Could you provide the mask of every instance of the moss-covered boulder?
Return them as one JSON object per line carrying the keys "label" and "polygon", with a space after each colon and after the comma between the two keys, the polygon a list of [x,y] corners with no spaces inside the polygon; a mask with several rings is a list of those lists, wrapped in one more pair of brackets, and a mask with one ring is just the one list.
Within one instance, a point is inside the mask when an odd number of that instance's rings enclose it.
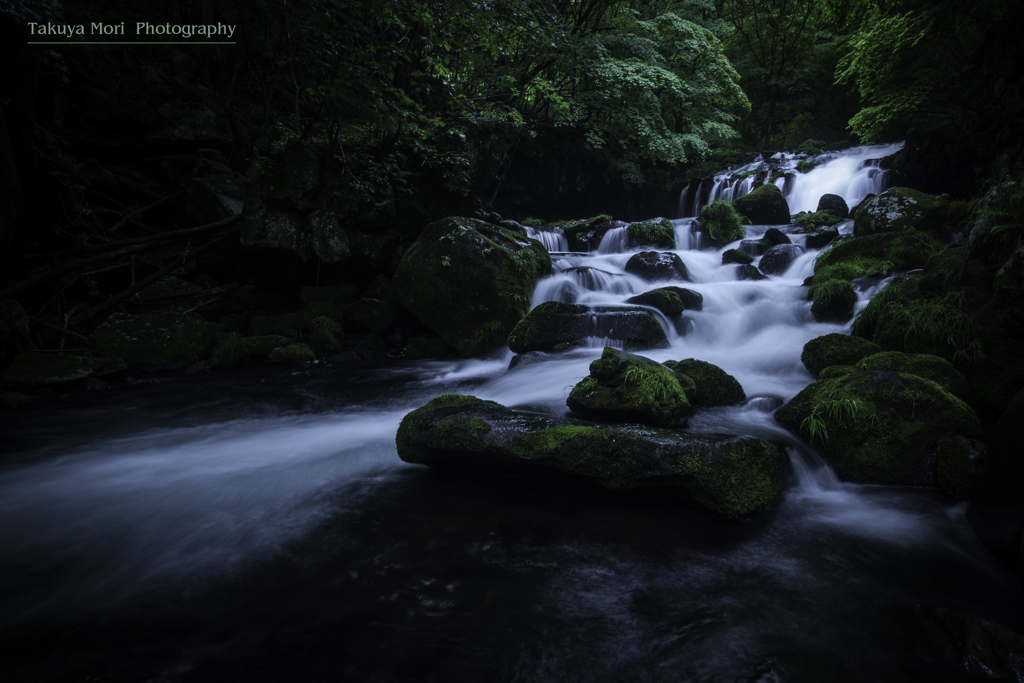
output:
{"label": "moss-covered boulder", "polygon": [[683,503],[727,518],[741,519],[780,500],[787,464],[783,450],[772,443],[749,437],[711,436],[688,434],[668,429],[639,425],[598,427],[586,421],[515,411],[490,401],[452,394],[440,396],[406,415],[398,430],[396,441],[398,454],[403,461],[440,468],[523,474],[550,479],[553,474],[567,475],[614,489],[657,489]]}
{"label": "moss-covered boulder", "polygon": [[314,319],[321,316],[327,316],[336,320],[341,320],[343,316],[342,311],[330,300],[319,300],[308,304],[298,311],[281,315],[253,316],[250,323],[253,334],[259,336],[294,333],[296,331],[311,330]]}
{"label": "moss-covered boulder", "polygon": [[630,223],[627,230],[628,244],[630,249],[641,247],[652,247],[660,249],[675,249],[675,236],[674,227],[669,219],[664,218],[657,221],[641,221]]}
{"label": "moss-covered boulder", "polygon": [[694,381],[695,386],[692,391],[687,390],[687,398],[694,407],[710,407],[732,405],[746,400],[746,395],[738,381],[719,367],[706,361],[691,358],[678,361],[666,361],[664,365],[681,375],[685,375]]}
{"label": "moss-covered boulder", "polygon": [[747,265],[752,264],[753,258],[751,255],[739,249],[730,249],[723,252],[722,259],[722,265],[735,264]]}
{"label": "moss-covered boulder", "polygon": [[277,335],[246,337],[236,334],[225,334],[220,339],[212,351],[212,355],[223,367],[233,367],[246,364],[254,360],[262,360],[267,358],[275,349],[287,346],[294,342],[285,337]]}
{"label": "moss-covered boulder", "polygon": [[792,241],[788,235],[778,228],[768,228],[760,239],[770,248],[777,245],[792,244]]}
{"label": "moss-covered boulder", "polygon": [[809,293],[812,301],[811,312],[817,322],[836,323],[844,323],[853,318],[853,313],[857,298],[856,292],[851,282],[843,279],[832,278],[822,280],[816,277]]}
{"label": "moss-covered boulder", "polygon": [[796,216],[794,223],[800,227],[805,232],[811,232],[822,227],[830,227],[841,222],[841,219],[834,215],[831,211],[825,210],[822,210],[811,213],[802,213]]}
{"label": "moss-covered boulder", "polygon": [[558,302],[546,302],[539,305],[517,324],[508,337],[509,348],[515,353],[520,354],[535,351],[553,352],[556,346],[579,341],[589,337],[608,337],[624,341],[627,348],[636,350],[668,346],[667,336],[654,314],[648,310],[637,307],[588,307],[583,305]]}
{"label": "moss-covered boulder", "polygon": [[780,244],[770,248],[763,256],[760,261],[758,267],[762,273],[770,275],[782,275],[804,250],[799,246],[791,244]]}
{"label": "moss-covered boulder", "polygon": [[[620,227],[627,227],[628,223],[621,221],[613,220],[611,216],[603,214],[588,218],[559,221],[553,224],[552,227],[560,228],[567,240],[571,251],[592,251],[597,249],[604,236],[609,230]],[[524,224],[532,226],[539,225],[544,225],[544,221],[535,221],[531,219],[525,219]]]}
{"label": "moss-covered boulder", "polygon": [[887,371],[914,375],[934,382],[953,395],[969,404],[972,399],[972,392],[966,378],[949,361],[934,355],[886,351],[871,354],[854,363],[859,371]]}
{"label": "moss-covered boulder", "polygon": [[703,207],[700,212],[700,229],[714,245],[721,246],[737,240],[743,239],[745,232],[740,215],[734,206],[728,202],[720,200],[716,200]]}
{"label": "moss-covered boulder", "polygon": [[374,333],[381,334],[392,327],[397,311],[394,306],[386,301],[368,297],[365,297],[345,307],[342,311],[346,325],[350,323]]}
{"label": "moss-covered boulder", "polygon": [[113,373],[127,368],[127,364],[119,358],[95,358],[91,356],[79,356],[64,354],[30,352],[19,353],[5,371],[3,376],[6,383],[12,386],[44,386]]}
{"label": "moss-covered boulder", "polygon": [[467,218],[449,217],[428,225],[418,240],[405,251],[392,282],[393,292],[400,304],[437,334],[446,344],[465,355],[488,352],[500,345],[529,310],[534,287],[540,277],[551,272],[550,256],[541,243],[526,236],[526,232]]}
{"label": "moss-covered boulder", "polygon": [[674,372],[659,362],[606,346],[601,357],[590,364],[590,375],[575,385],[568,397],[567,404],[570,409],[597,420],[617,422],[638,422],[668,427],[682,424],[691,406]]}
{"label": "moss-covered boulder", "polygon": [[624,268],[625,272],[635,275],[649,282],[668,280],[689,280],[688,272],[684,263],[677,254],[670,252],[643,251],[635,254],[628,260]]}
{"label": "moss-covered boulder", "polygon": [[818,377],[825,368],[838,365],[852,366],[864,358],[878,353],[882,350],[870,341],[857,337],[840,333],[831,333],[811,340],[804,345],[801,355],[801,361],[812,375]]}
{"label": "moss-covered boulder", "polygon": [[651,307],[655,308],[663,313],[667,316],[673,316],[681,314],[686,308],[680,295],[674,290],[679,288],[658,288],[632,297],[626,300],[626,303]]}
{"label": "moss-covered boulder", "polygon": [[31,350],[35,348],[30,336],[29,317],[19,303],[13,300],[0,301],[0,352],[6,347],[10,346],[23,351]]}
{"label": "moss-covered boulder", "polygon": [[950,201],[947,196],[930,195],[910,188],[893,187],[858,206],[854,226],[854,234],[859,237],[888,232],[903,232],[910,229],[938,233],[944,224]]}
{"label": "moss-covered boulder", "polygon": [[849,215],[849,208],[846,202],[841,196],[834,194],[824,194],[821,197],[816,208],[816,212],[829,211],[839,219],[846,219]]}
{"label": "moss-covered boulder", "polygon": [[749,218],[754,225],[781,225],[790,223],[790,209],[787,201],[781,190],[773,184],[764,184],[751,192],[735,200],[733,205],[739,213]]}
{"label": "moss-covered boulder", "polygon": [[268,358],[269,362],[285,364],[288,363],[300,363],[315,360],[316,356],[312,349],[306,343],[295,343],[287,346],[275,348],[270,353]]}
{"label": "moss-covered boulder", "polygon": [[914,375],[874,370],[814,382],[776,412],[775,420],[818,445],[824,456],[843,480],[866,484],[939,486],[939,472],[971,472],[974,468],[969,453],[951,446],[942,448],[942,440],[953,436],[974,437],[980,433],[980,421],[967,405],[934,382]]}
{"label": "moss-covered boulder", "polygon": [[175,368],[184,365],[189,365],[198,361],[206,349],[213,345],[223,331],[223,326],[186,314],[164,313],[133,315],[117,312],[107,318],[91,335],[95,353],[101,357],[122,358],[130,367],[151,371]]}
{"label": "moss-covered boulder", "polygon": [[941,249],[941,245],[932,237],[912,228],[900,234],[886,233],[838,240],[816,260],[815,270],[840,263],[867,260],[883,261],[889,263],[888,270],[901,270],[922,268],[930,257]]}

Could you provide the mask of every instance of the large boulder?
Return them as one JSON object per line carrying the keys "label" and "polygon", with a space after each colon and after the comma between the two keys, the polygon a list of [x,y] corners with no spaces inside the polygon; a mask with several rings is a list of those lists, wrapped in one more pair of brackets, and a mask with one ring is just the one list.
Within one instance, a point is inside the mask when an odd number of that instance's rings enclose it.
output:
{"label": "large boulder", "polygon": [[790,223],[790,209],[787,201],[781,190],[773,184],[767,183],[734,201],[733,205],[739,213],[748,218],[754,225],[781,225]]}
{"label": "large boulder", "polygon": [[646,309],[638,307],[599,307],[591,308],[584,305],[558,302],[546,302],[539,305],[518,323],[508,336],[508,345],[512,351],[519,354],[534,351],[552,352],[558,345],[579,341],[588,337],[608,337],[624,341],[627,348],[636,350],[668,346],[668,340],[664,330],[653,313]]}
{"label": "large boulder", "polygon": [[862,338],[840,333],[832,333],[809,340],[804,346],[801,355],[801,361],[814,377],[818,377],[825,368],[837,365],[853,365],[862,359],[871,355],[879,353],[881,349],[875,344]]}
{"label": "large boulder", "polygon": [[628,244],[630,249],[647,246],[662,249],[675,249],[675,236],[674,227],[669,219],[664,218],[660,220],[641,221],[630,223],[627,230]]}
{"label": "large boulder", "polygon": [[897,233],[912,229],[928,232],[939,232],[944,223],[950,200],[944,195],[930,195],[910,188],[894,187],[863,203],[857,207],[854,226],[854,234],[859,237],[881,233],[892,232]]}
{"label": "large boulder", "polygon": [[813,316],[818,322],[835,323],[844,323],[853,318],[854,309],[857,299],[857,294],[851,282],[846,280],[837,278],[821,279],[816,277],[810,291],[812,303],[811,310]]}
{"label": "large boulder", "polygon": [[194,363],[199,360],[205,350],[215,342],[223,330],[223,326],[188,314],[160,313],[137,315],[116,312],[107,318],[90,336],[97,356],[123,359],[129,367],[152,371],[170,369]]}
{"label": "large boulder", "polygon": [[593,419],[616,422],[638,422],[668,427],[682,424],[690,408],[690,404],[674,372],[662,364],[643,357],[606,346],[601,357],[590,364],[590,375],[577,383],[568,396],[567,404],[570,409]]}
{"label": "large boulder", "polygon": [[738,381],[719,367],[711,363],[692,358],[676,361],[666,361],[664,365],[680,375],[684,375],[692,380],[695,386],[686,390],[688,400],[694,407],[712,407],[738,404],[746,400],[746,395]]}
{"label": "large boulder", "polygon": [[722,259],[722,265],[732,264],[749,265],[753,263],[753,257],[746,252],[739,249],[730,249],[723,252]]}
{"label": "large boulder", "polygon": [[625,272],[638,276],[648,281],[679,280],[689,280],[688,272],[684,263],[677,254],[670,252],[643,251],[635,254],[628,260],[624,268]]}
{"label": "large boulder", "polygon": [[119,358],[97,358],[86,356],[32,352],[24,352],[19,354],[5,371],[3,377],[7,384],[13,386],[44,386],[113,373],[126,368],[127,364]]}
{"label": "large boulder", "polygon": [[552,474],[567,474],[614,489],[654,488],[678,497],[679,501],[730,518],[741,519],[776,502],[781,497],[787,462],[781,447],[752,437],[711,436],[688,434],[668,429],[636,425],[599,427],[581,420],[515,411],[493,402],[448,393],[407,414],[398,429],[396,443],[399,456],[403,461],[441,468],[524,474],[550,478]]}
{"label": "large boulder", "polygon": [[816,210],[816,212],[825,211],[829,211],[836,217],[840,219],[845,219],[850,215],[849,208],[846,202],[841,196],[834,194],[823,194],[819,200]]}
{"label": "large boulder", "polygon": [[745,237],[745,230],[741,221],[741,217],[734,206],[728,202],[720,200],[716,200],[703,207],[700,212],[700,230],[714,246],[721,246]]}
{"label": "large boulder", "polygon": [[780,244],[770,248],[764,255],[759,263],[759,269],[762,273],[770,275],[782,275],[804,250],[800,247],[792,244]]}
{"label": "large boulder", "polygon": [[418,240],[405,251],[392,282],[393,293],[402,306],[435,332],[447,345],[466,355],[488,352],[501,344],[529,311],[534,287],[540,277],[551,272],[550,256],[541,243],[526,236],[526,232],[469,218],[451,217],[428,224]]}
{"label": "large boulder", "polygon": [[775,420],[819,445],[823,455],[843,480],[864,484],[938,486],[952,495],[971,486],[962,479],[976,476],[978,448],[973,438],[981,432],[980,422],[970,407],[934,382],[909,374],[885,371],[866,371],[814,382],[776,412]]}
{"label": "large boulder", "polygon": [[[973,399],[973,393],[965,377],[949,361],[934,355],[886,351],[871,354],[860,359],[855,363],[858,370],[865,371],[881,370],[909,374],[924,378],[934,382],[953,395],[969,404]],[[866,340],[862,340],[866,345],[875,346]],[[854,336],[846,339],[856,339]]]}

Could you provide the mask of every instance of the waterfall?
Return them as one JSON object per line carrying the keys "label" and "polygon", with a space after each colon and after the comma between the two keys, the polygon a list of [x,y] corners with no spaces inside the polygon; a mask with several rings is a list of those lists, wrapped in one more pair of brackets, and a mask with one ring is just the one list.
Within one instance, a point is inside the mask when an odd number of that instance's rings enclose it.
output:
{"label": "waterfall", "polygon": [[685,217],[689,198],[690,185],[688,183],[681,192],[677,212],[679,217]]}
{"label": "waterfall", "polygon": [[[870,193],[878,194],[885,189],[885,172],[878,167],[878,160],[894,153],[903,147],[903,142],[889,145],[863,146],[815,157],[819,165],[806,173],[797,172],[787,197],[791,212],[815,211],[819,200],[823,194],[835,194],[841,196],[851,208],[858,204]],[[795,170],[798,159],[793,155],[779,155],[784,170]]]}
{"label": "waterfall", "polygon": [[544,230],[528,226],[524,226],[528,236],[541,242],[545,249],[551,252],[567,252],[569,249],[568,242],[564,234],[560,228],[556,228]]}
{"label": "waterfall", "polygon": [[602,254],[615,253],[625,251],[628,241],[628,227],[622,227],[609,230],[603,237],[597,251]]}

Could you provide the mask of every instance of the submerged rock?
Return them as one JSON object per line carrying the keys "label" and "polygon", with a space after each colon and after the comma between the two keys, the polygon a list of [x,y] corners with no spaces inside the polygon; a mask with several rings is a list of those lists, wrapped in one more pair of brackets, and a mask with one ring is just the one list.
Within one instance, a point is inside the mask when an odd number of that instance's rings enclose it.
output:
{"label": "submerged rock", "polygon": [[769,279],[758,268],[749,264],[744,265],[738,265],[735,269],[737,280],[762,280]]}
{"label": "submerged rock", "polygon": [[804,250],[800,247],[792,244],[779,244],[769,249],[764,255],[759,263],[759,270],[768,275],[780,275],[784,273],[798,256],[802,254]]}
{"label": "submerged rock", "polygon": [[545,302],[535,308],[517,324],[508,337],[509,349],[518,354],[534,351],[554,351],[556,346],[581,340],[590,337],[610,337],[625,341],[627,348],[636,349],[664,347],[669,344],[664,330],[653,313],[646,309],[638,307],[599,307],[591,308],[583,305],[558,302]]}
{"label": "submerged rock", "polygon": [[752,256],[746,252],[739,249],[730,249],[723,252],[722,259],[722,265],[733,264],[747,265],[752,264],[753,260]]}
{"label": "submerged rock", "polygon": [[[939,487],[952,495],[958,490],[970,490],[977,465],[975,456],[979,443],[972,438],[980,434],[981,424],[971,408],[934,382],[909,374],[885,371],[865,371],[830,379],[817,380],[775,413],[775,420],[819,446],[823,455],[842,480],[865,484],[928,486]],[[970,437],[967,441],[949,440],[953,437]]]}
{"label": "submerged rock", "polygon": [[550,476],[556,473],[570,475],[614,489],[656,488],[677,495],[680,501],[729,518],[741,519],[776,502],[781,496],[787,461],[781,447],[756,438],[686,434],[662,428],[641,426],[599,427],[584,421],[515,411],[493,402],[466,396],[449,394],[438,397],[406,415],[397,431],[396,446],[402,461],[442,468]]}
{"label": "submerged rock", "polygon": [[684,263],[677,254],[669,252],[644,251],[633,255],[627,262],[624,269],[628,273],[638,276],[648,281],[671,280],[689,280],[688,272]]}
{"label": "submerged rock", "polygon": [[661,426],[681,425],[690,409],[690,404],[674,372],[664,365],[641,356],[606,347],[601,357],[590,364],[590,375],[578,383],[569,394],[567,404],[570,409],[595,419],[617,422],[639,422]]}
{"label": "submerged rock", "polygon": [[746,400],[746,395],[738,381],[719,367],[706,361],[691,358],[678,361],[666,361],[664,365],[680,375],[684,375],[692,380],[694,384],[693,389],[686,389],[686,396],[694,407],[712,407],[738,404]]}
{"label": "submerged rock", "polygon": [[551,272],[551,258],[540,242],[527,237],[525,230],[520,231],[468,218],[449,217],[428,225],[418,240],[406,250],[393,278],[393,292],[400,304],[431,329],[448,345],[463,354],[470,355],[488,351],[500,345],[528,312],[534,287],[540,277]]}
{"label": "submerged rock", "polygon": [[749,193],[733,201],[733,205],[739,213],[747,217],[754,225],[781,225],[790,223],[790,209],[787,201],[781,190],[773,184],[767,183],[755,189]]}
{"label": "submerged rock", "polygon": [[97,358],[86,356],[32,352],[21,352],[3,374],[5,382],[12,386],[44,386],[109,374],[127,368],[127,364],[119,358]]}

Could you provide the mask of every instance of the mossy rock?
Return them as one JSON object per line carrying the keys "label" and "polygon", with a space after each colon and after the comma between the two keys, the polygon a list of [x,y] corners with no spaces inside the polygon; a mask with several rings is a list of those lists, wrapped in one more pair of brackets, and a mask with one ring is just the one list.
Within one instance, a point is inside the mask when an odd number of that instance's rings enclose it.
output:
{"label": "mossy rock", "polygon": [[854,233],[857,237],[889,232],[899,233],[911,229],[938,233],[944,224],[950,201],[947,196],[930,195],[910,188],[894,187],[859,205],[855,216]]}
{"label": "mossy rock", "polygon": [[0,352],[4,347],[11,346],[22,351],[28,351],[35,348],[30,335],[29,317],[19,303],[13,300],[0,301]]}
{"label": "mossy rock", "polygon": [[222,336],[213,350],[212,354],[223,367],[233,367],[246,364],[253,360],[260,359],[266,359],[274,349],[287,346],[293,342],[284,336],[273,335],[246,337],[236,334],[227,334]]}
{"label": "mossy rock", "polygon": [[695,407],[711,407],[737,404],[746,400],[746,396],[740,383],[733,377],[717,366],[708,362],[691,358],[678,361],[667,361],[663,364],[679,374],[688,376],[696,385],[692,392],[687,392],[687,396],[691,404]]}
{"label": "mossy rock", "polygon": [[268,360],[273,363],[300,363],[315,360],[316,356],[312,349],[306,343],[296,343],[286,346],[273,349],[269,355]]}
{"label": "mossy rock", "polygon": [[902,270],[922,268],[930,257],[941,249],[941,245],[932,237],[912,228],[900,234],[885,233],[834,241],[830,248],[819,256],[815,265],[815,270],[845,262],[864,261],[870,260],[888,263],[886,271]]}
{"label": "mossy rock", "polygon": [[12,386],[45,386],[113,373],[129,367],[124,361],[118,358],[96,358],[89,356],[43,353],[29,351],[18,354],[5,371],[3,376],[6,383]]}
{"label": "mossy rock", "polygon": [[365,297],[345,307],[342,311],[346,324],[351,323],[356,326],[380,335],[392,327],[396,313],[395,307],[391,303],[374,298]]}
{"label": "mossy rock", "polygon": [[854,363],[859,371],[885,371],[896,372],[918,376],[934,382],[953,395],[969,404],[973,398],[973,394],[965,377],[948,361],[935,355],[885,351],[868,355]]}
{"label": "mossy rock", "polygon": [[[569,243],[571,251],[584,251],[596,249],[607,232],[611,229],[618,227],[626,227],[628,223],[613,220],[611,216],[602,214],[589,218],[558,221],[547,225],[560,228]],[[528,219],[522,223],[535,227],[545,225],[542,221],[534,223]]]}
{"label": "mossy rock", "polygon": [[674,227],[669,219],[662,219],[658,221],[643,221],[630,223],[627,230],[628,242],[631,249],[644,246],[662,249],[675,249],[675,236]]}
{"label": "mossy rock", "polygon": [[961,276],[967,261],[968,253],[968,247],[965,243],[951,248],[939,250],[931,255],[924,264],[920,285],[921,291],[936,294],[940,294],[961,286]]}
{"label": "mossy rock", "polygon": [[680,288],[658,288],[632,297],[626,300],[626,303],[651,307],[655,308],[663,313],[667,316],[673,316],[681,314],[686,308],[682,299],[677,292],[672,290]]}
{"label": "mossy rock", "polygon": [[137,315],[116,312],[107,318],[91,335],[95,353],[102,357],[122,358],[130,367],[151,371],[170,369],[194,363],[200,359],[205,350],[216,342],[223,330],[223,326],[187,314],[161,313]]}
{"label": "mossy rock", "polygon": [[681,425],[690,409],[690,404],[674,372],[658,362],[606,346],[601,357],[590,364],[590,375],[575,385],[568,397],[567,404],[570,409],[594,419],[616,422],[638,422],[663,426]]}
{"label": "mossy rock", "polygon": [[683,303],[685,310],[692,311],[700,311],[703,307],[703,297],[700,293],[690,289],[676,286],[663,286],[657,291],[663,291],[675,293]]}
{"label": "mossy rock", "polygon": [[292,343],[288,338],[278,335],[266,335],[262,336],[252,336],[244,338],[247,353],[252,358],[257,358],[261,359],[268,358],[272,352],[276,349],[288,346]]}
{"label": "mossy rock", "polygon": [[343,316],[342,312],[331,300],[321,300],[311,302],[298,311],[286,314],[266,316],[253,316],[250,324],[254,336],[261,336],[282,334],[294,330],[308,330],[312,328],[313,320],[321,316],[327,316],[336,320],[341,320]]}
{"label": "mossy rock", "polygon": [[788,235],[779,229],[774,227],[766,230],[761,239],[769,248],[777,245],[792,244],[792,241]]}
{"label": "mossy rock", "polygon": [[821,281],[816,277],[810,293],[812,301],[811,312],[817,322],[843,323],[852,319],[857,296],[853,286],[849,281],[834,278]]}
{"label": "mossy rock", "polygon": [[700,213],[700,229],[714,245],[721,246],[743,238],[746,234],[742,222],[742,218],[733,205],[728,202],[720,200],[716,200],[701,208]]}
{"label": "mossy rock", "polygon": [[790,209],[787,201],[781,190],[773,184],[764,184],[751,192],[735,200],[733,205],[739,213],[749,218],[755,225],[781,225],[790,223]]}
{"label": "mossy rock", "polygon": [[[938,445],[942,439],[953,436],[973,437],[981,432],[980,422],[969,406],[934,382],[914,375],[884,371],[871,371],[815,381],[774,414],[776,421],[813,442],[843,480],[864,484],[938,486]],[[969,469],[972,464],[949,461],[943,466],[948,470]],[[947,459],[957,456],[948,448]]]}
{"label": "mossy rock", "polygon": [[859,371],[856,366],[848,365],[832,365],[822,370],[818,376],[821,379],[829,379],[846,376],[846,375],[853,374]]}
{"label": "mossy rock", "polygon": [[793,221],[802,228],[804,232],[811,232],[821,227],[830,227],[841,222],[841,219],[836,216],[829,210],[821,210],[811,213],[804,213],[797,216]]}
{"label": "mossy rock", "polygon": [[419,360],[433,358],[442,358],[450,354],[451,350],[441,339],[421,337],[414,337],[409,340],[406,345],[403,354],[403,358],[410,360]]}
{"label": "mossy rock", "polygon": [[660,348],[668,345],[667,335],[655,316],[648,310],[640,308],[590,308],[583,305],[554,302],[545,302],[535,308],[515,326],[508,338],[508,346],[515,353],[520,354],[535,351],[553,352],[557,345],[576,342],[590,336],[609,337],[622,340],[628,348],[639,350],[646,348]]}
{"label": "mossy rock", "polygon": [[437,334],[447,345],[465,355],[484,353],[499,346],[529,311],[534,287],[539,278],[551,272],[550,256],[541,243],[526,236],[526,232],[467,218],[449,217],[428,225],[418,240],[405,251],[392,282],[392,289],[400,304]]}
{"label": "mossy rock", "polygon": [[662,428],[638,425],[598,427],[581,420],[514,411],[498,404],[468,396],[443,395],[404,417],[396,435],[397,452],[403,461],[447,469],[465,469],[488,473],[506,472],[552,479],[553,474],[567,475],[614,489],[657,489],[672,495],[677,501],[727,518],[742,519],[779,501],[788,464],[783,450],[775,444],[749,437],[695,435]]}
{"label": "mossy rock", "polygon": [[753,263],[753,257],[744,251],[737,249],[730,249],[723,252],[722,259],[722,265],[733,264],[749,265]]}
{"label": "mossy rock", "polygon": [[840,333],[831,333],[811,340],[804,345],[801,355],[801,361],[812,375],[818,377],[825,368],[836,365],[843,365],[852,366],[862,359],[882,351],[876,344],[861,338]]}
{"label": "mossy rock", "polygon": [[670,252],[642,251],[631,256],[624,268],[625,272],[635,275],[649,282],[669,280],[689,280],[688,272],[684,263],[677,254]]}
{"label": "mossy rock", "polygon": [[841,196],[834,194],[823,194],[819,200],[815,213],[826,211],[830,212],[839,219],[845,219],[849,217],[850,213],[849,208],[846,202]]}

